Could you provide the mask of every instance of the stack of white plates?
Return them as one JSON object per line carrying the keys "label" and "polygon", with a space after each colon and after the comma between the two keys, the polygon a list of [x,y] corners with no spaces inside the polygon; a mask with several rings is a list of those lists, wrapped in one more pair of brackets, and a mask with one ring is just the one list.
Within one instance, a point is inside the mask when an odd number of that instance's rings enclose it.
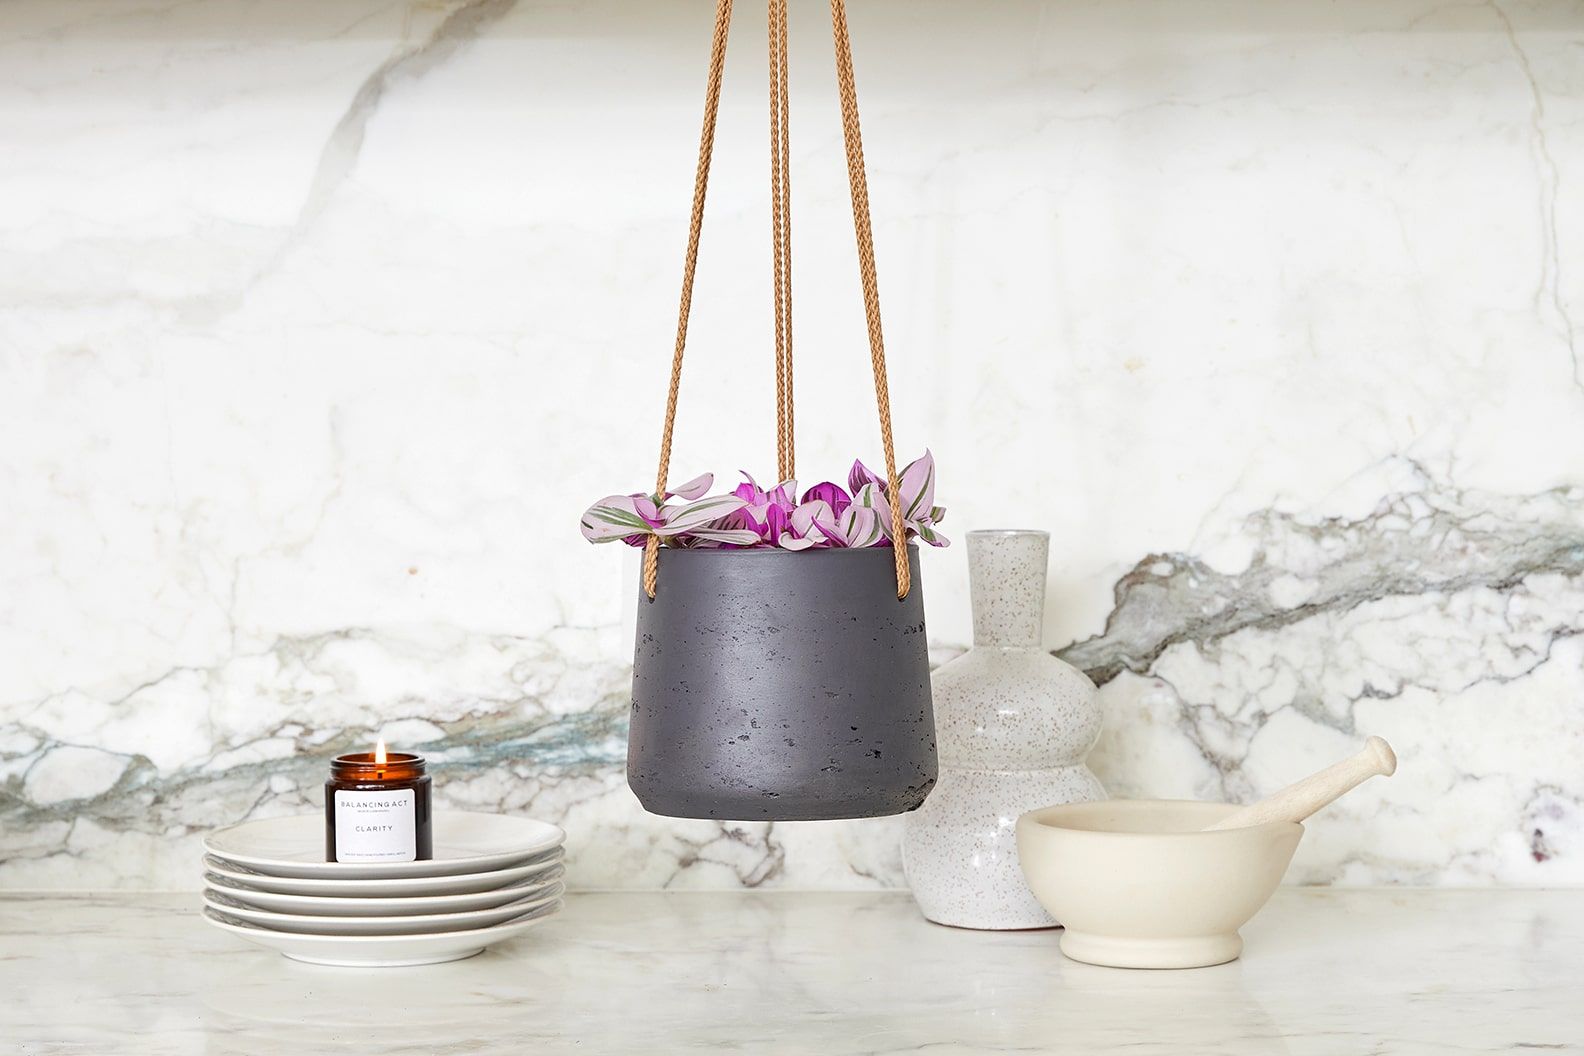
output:
{"label": "stack of white plates", "polygon": [[219,831],[206,838],[204,918],[215,926],[300,961],[343,966],[398,966],[458,960],[525,931],[561,909],[564,832],[558,826],[525,818],[465,812],[435,812],[432,860],[357,864],[324,862],[324,815],[309,815],[252,821]]}

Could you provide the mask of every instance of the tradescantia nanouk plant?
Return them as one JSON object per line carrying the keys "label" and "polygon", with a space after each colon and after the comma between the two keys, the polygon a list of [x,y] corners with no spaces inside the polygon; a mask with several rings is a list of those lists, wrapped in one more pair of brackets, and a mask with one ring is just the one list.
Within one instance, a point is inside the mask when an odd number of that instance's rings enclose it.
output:
{"label": "tradescantia nanouk plant", "polygon": [[[796,480],[782,481],[766,491],[745,471],[745,481],[728,494],[708,496],[714,477],[707,473],[663,494],[611,495],[596,502],[581,517],[581,531],[590,542],[601,543],[619,540],[640,548],[653,536],[667,547],[740,549],[757,548],[805,549],[891,546],[892,515],[886,480],[855,460],[845,489],[833,482],[818,483],[798,496]],[[934,503],[935,466],[929,451],[906,467],[899,476],[898,486],[907,538],[917,537],[932,546],[947,546],[950,542],[936,530],[946,511]]]}

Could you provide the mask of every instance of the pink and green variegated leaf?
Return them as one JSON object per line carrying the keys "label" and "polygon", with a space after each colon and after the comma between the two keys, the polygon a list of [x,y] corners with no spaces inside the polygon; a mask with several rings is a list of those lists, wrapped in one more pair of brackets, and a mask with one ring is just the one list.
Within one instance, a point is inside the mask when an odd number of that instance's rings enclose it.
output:
{"label": "pink and green variegated leaf", "polygon": [[853,505],[861,507],[875,509],[886,508],[887,506],[881,485],[871,483],[862,486],[853,493]]}
{"label": "pink and green variegated leaf", "polygon": [[885,491],[886,483],[884,479],[870,470],[859,460],[855,460],[849,472],[848,481],[849,486],[848,490],[855,495],[860,490],[867,484],[873,484],[881,491]]}
{"label": "pink and green variegated leaf", "polygon": [[663,538],[671,537],[703,527],[714,521],[743,508],[746,504],[742,498],[734,495],[706,497],[680,507],[669,507],[661,511],[665,524],[652,530]]}
{"label": "pink and green variegated leaf", "polygon": [[843,512],[838,524],[838,530],[843,539],[843,544],[849,547],[860,548],[873,546],[881,541],[883,534],[875,508],[855,504]]}
{"label": "pink and green variegated leaf", "polygon": [[705,473],[677,487],[666,492],[665,498],[677,497],[687,501],[697,500],[706,494],[713,482],[713,473]]}
{"label": "pink and green variegated leaf", "polygon": [[827,530],[836,526],[836,518],[830,504],[823,500],[812,500],[801,505],[792,513],[790,523],[795,534],[802,536],[809,536],[824,533],[828,534]]}
{"label": "pink and green variegated leaf", "polygon": [[835,481],[813,485],[798,502],[797,481],[788,479],[764,490],[748,473],[730,495],[708,495],[714,476],[706,473],[675,487],[655,494],[612,495],[600,500],[584,513],[579,525],[586,539],[600,543],[618,540],[641,547],[657,539],[669,547],[780,547],[791,550],[890,545],[893,516],[906,527],[906,535],[936,546],[949,545],[937,528],[947,512],[934,504],[935,468],[932,452],[926,450],[922,457],[907,465],[894,486],[861,462],[855,460],[846,479],[852,496]]}
{"label": "pink and green variegated leaf", "polygon": [[877,484],[865,484],[854,496],[853,503],[854,507],[873,509],[882,534],[882,538],[889,538],[891,526],[891,511],[888,503]]}
{"label": "pink and green variegated leaf", "polygon": [[772,504],[781,506],[790,512],[797,506],[797,483],[795,479],[789,479],[781,482],[767,493],[767,499]]}
{"label": "pink and green variegated leaf", "polygon": [[949,540],[938,532],[933,523],[927,519],[917,522],[913,522],[910,526],[917,534],[920,539],[932,546],[939,547],[946,547],[950,545]]}
{"label": "pink and green variegated leaf", "polygon": [[585,538],[594,543],[609,542],[635,534],[649,534],[655,530],[637,508],[635,497],[628,495],[612,495],[599,500],[581,516],[581,531]]}
{"label": "pink and green variegated leaf", "polygon": [[931,452],[927,448],[925,454],[904,468],[899,480],[900,496],[905,520],[911,522],[927,517],[934,504],[935,476],[935,466]]}
{"label": "pink and green variegated leaf", "polygon": [[659,526],[661,522],[659,509],[652,496],[634,494],[629,497],[632,498],[634,511],[645,520],[651,529]]}
{"label": "pink and green variegated leaf", "polygon": [[718,544],[727,544],[744,547],[750,547],[762,542],[758,532],[741,529],[698,528],[689,533],[693,538]]}

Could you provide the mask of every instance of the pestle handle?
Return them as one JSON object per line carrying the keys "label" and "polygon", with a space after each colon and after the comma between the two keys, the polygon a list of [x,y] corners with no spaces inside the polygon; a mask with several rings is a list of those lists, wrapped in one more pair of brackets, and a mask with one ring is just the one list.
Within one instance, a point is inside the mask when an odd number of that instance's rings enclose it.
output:
{"label": "pestle handle", "polygon": [[1208,827],[1205,831],[1241,828],[1273,821],[1301,822],[1372,776],[1389,776],[1395,772],[1397,761],[1393,751],[1383,738],[1372,736],[1358,753],[1295,783],[1254,804],[1246,806]]}

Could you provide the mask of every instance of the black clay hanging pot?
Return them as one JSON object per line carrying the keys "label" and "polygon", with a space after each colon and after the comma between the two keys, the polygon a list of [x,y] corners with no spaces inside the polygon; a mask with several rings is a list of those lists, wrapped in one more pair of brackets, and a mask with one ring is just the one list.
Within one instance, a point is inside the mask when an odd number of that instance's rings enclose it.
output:
{"label": "black clay hanging pot", "polygon": [[898,600],[890,547],[793,552],[778,550],[663,549],[659,555],[657,596],[639,599],[627,781],[647,811],[669,816],[745,820],[817,820],[890,815],[920,806],[937,778],[923,601],[915,547],[909,547],[913,573],[908,597]]}

